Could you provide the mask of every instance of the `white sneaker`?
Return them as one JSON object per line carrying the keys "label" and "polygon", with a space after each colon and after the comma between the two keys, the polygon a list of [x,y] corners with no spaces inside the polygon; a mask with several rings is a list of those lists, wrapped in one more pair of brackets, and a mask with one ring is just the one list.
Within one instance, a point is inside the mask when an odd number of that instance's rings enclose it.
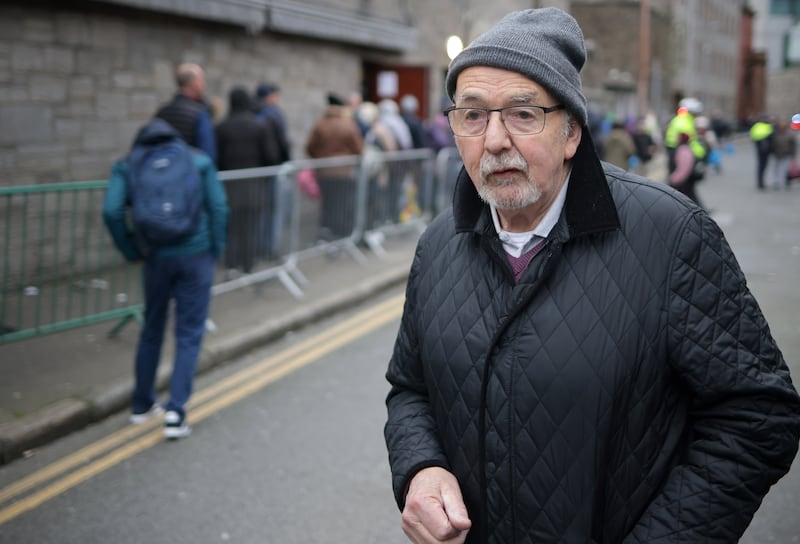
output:
{"label": "white sneaker", "polygon": [[191,428],[186,423],[185,418],[181,419],[180,415],[174,411],[168,411],[164,418],[165,423],[164,432],[164,436],[168,439],[176,439],[188,436],[191,432]]}
{"label": "white sneaker", "polygon": [[138,413],[131,413],[129,420],[130,423],[138,425],[138,424],[142,424],[154,417],[162,415],[164,411],[162,407],[159,404],[155,403],[146,412]]}

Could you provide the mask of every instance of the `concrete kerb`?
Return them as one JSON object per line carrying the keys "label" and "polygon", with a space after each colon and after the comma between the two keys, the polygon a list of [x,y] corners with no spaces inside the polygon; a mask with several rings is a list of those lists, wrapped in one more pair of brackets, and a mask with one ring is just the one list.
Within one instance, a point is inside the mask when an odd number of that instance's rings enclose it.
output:
{"label": "concrete kerb", "polygon": [[239,356],[280,337],[291,331],[305,326],[353,306],[385,290],[402,283],[408,276],[408,266],[401,266],[377,274],[366,279],[359,285],[343,291],[334,291],[326,297],[308,306],[296,308],[288,313],[265,321],[239,333],[229,334],[214,343],[209,343],[198,361],[198,371],[207,370],[223,362]]}
{"label": "concrete kerb", "polygon": [[3,425],[0,429],[0,459],[3,464],[23,455],[26,451],[41,445],[83,427],[88,424],[90,411],[87,402],[77,399],[65,399],[51,405],[37,413],[16,422]]}
{"label": "concrete kerb", "polygon": [[[208,342],[201,355],[197,370],[198,374],[222,365],[234,358],[277,339],[289,332],[310,324],[365,301],[369,298],[404,282],[408,274],[408,266],[404,264],[379,273],[346,290],[336,291],[312,304],[299,307],[279,317],[267,320],[239,333],[227,334]],[[90,398],[75,398],[62,400],[16,421],[0,425],[0,463],[4,464],[22,456],[28,451],[103,419],[128,407],[133,382],[131,377],[106,385]],[[164,390],[168,385],[171,370],[168,365],[161,364],[157,379],[159,390]]]}

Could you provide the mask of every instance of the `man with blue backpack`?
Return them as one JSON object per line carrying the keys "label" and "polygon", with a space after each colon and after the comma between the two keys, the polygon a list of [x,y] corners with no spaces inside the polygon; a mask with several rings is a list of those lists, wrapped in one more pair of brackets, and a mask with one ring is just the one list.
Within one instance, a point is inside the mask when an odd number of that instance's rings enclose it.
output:
{"label": "man with blue backpack", "polygon": [[[188,146],[169,123],[156,117],[139,130],[130,153],[113,165],[102,211],[105,223],[117,248],[129,262],[143,261],[144,322],[138,343],[135,362],[135,383],[132,399],[131,423],[142,423],[166,410],[164,434],[169,440],[186,436],[191,432],[186,420],[185,405],[190,395],[209,308],[216,260],[224,251],[229,210],[225,193],[212,160],[207,154]],[[163,408],[156,402],[156,377],[171,299],[175,299],[175,356],[168,401]]]}

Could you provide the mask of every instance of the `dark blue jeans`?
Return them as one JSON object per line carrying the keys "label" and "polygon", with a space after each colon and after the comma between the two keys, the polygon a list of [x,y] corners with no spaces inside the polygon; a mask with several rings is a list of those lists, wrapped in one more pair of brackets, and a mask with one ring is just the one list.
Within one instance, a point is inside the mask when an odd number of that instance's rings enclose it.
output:
{"label": "dark blue jeans", "polygon": [[766,142],[760,141],[756,143],[757,149],[757,189],[765,189],[764,176],[770,156],[770,149]]}
{"label": "dark blue jeans", "polygon": [[156,375],[164,338],[170,300],[175,299],[175,355],[170,387],[170,398],[164,409],[178,412],[182,418],[186,415],[184,407],[190,396],[198,358],[205,329],[205,322],[208,315],[214,272],[214,259],[209,253],[188,256],[148,259],[143,266],[143,278],[145,298],[144,326],[139,338],[135,363],[135,385],[132,397],[132,412],[137,413],[146,411],[156,402]]}

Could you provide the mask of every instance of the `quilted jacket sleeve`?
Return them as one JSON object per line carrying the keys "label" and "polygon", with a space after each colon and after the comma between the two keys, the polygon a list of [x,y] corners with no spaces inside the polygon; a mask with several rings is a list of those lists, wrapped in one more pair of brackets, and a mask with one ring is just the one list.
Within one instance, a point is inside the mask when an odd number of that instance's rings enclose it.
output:
{"label": "quilted jacket sleeve", "polygon": [[674,369],[693,400],[689,416],[692,426],[682,462],[672,470],[668,479],[624,542],[629,543],[689,542],[726,543],[738,541],[771,485],[787,472],[797,450],[800,431],[800,403],[787,367],[756,301],[746,286],[745,278],[728,244],[716,224],[705,213],[696,213],[688,219],[676,244],[671,266],[667,307],[669,354]]}
{"label": "quilted jacket sleeve", "polygon": [[419,470],[427,467],[438,466],[449,469],[447,461],[436,435],[436,425],[432,416],[424,380],[424,372],[419,355],[417,337],[415,329],[417,298],[415,287],[420,273],[421,243],[413,261],[407,287],[405,307],[393,353],[386,376],[392,387],[386,399],[388,418],[384,431],[389,456],[394,494],[399,508],[403,510],[408,483]]}

